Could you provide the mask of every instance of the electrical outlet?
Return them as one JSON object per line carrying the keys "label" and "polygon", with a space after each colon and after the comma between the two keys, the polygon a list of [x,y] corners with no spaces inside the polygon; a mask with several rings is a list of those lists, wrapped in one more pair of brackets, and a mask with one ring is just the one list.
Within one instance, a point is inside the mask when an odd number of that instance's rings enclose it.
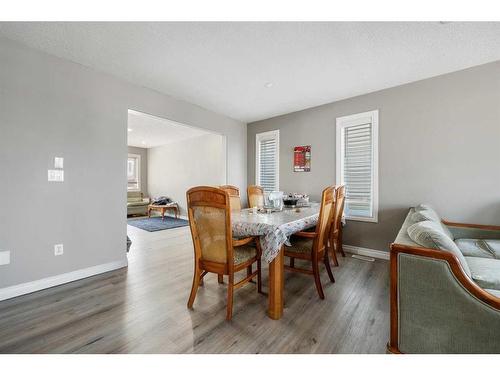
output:
{"label": "electrical outlet", "polygon": [[10,264],[10,251],[0,251],[0,265],[6,265]]}
{"label": "electrical outlet", "polygon": [[63,255],[64,251],[63,246],[63,244],[58,244],[54,245],[54,255],[56,256]]}

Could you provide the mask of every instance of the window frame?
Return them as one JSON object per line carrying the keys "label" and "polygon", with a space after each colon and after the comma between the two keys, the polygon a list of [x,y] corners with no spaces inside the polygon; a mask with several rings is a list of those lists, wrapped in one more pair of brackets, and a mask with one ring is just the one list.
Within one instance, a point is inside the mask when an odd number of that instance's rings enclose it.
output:
{"label": "window frame", "polygon": [[141,156],[142,155],[138,154],[128,153],[127,164],[129,158],[134,158],[136,159],[137,167],[137,181],[138,179],[137,188],[135,189],[129,189],[128,184],[128,165],[127,168],[127,191],[130,192],[138,192],[142,191],[141,188],[142,184],[141,183]]}
{"label": "window frame", "polygon": [[342,151],[343,129],[353,126],[361,125],[367,123],[366,119],[369,118],[372,128],[372,200],[372,217],[348,216],[346,214],[346,220],[378,223],[379,199],[379,165],[378,148],[379,140],[378,136],[379,114],[379,110],[374,110],[336,118],[336,184],[339,185],[343,184],[343,164],[344,160]]}
{"label": "window frame", "polygon": [[255,184],[261,187],[260,180],[260,146],[262,141],[265,140],[274,139],[276,143],[276,164],[275,168],[276,174],[275,178],[276,182],[275,187],[275,191],[279,191],[279,177],[280,159],[279,154],[280,150],[279,133],[279,129],[275,130],[258,133],[256,135],[256,144],[255,153],[256,151],[255,160],[256,164],[255,169]]}

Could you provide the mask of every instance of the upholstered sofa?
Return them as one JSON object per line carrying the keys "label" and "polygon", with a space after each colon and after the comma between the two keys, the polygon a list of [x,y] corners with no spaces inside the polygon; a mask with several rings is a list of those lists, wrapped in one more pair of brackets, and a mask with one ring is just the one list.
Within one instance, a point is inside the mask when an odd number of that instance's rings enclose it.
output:
{"label": "upholstered sofa", "polygon": [[428,205],[420,205],[410,209],[395,241],[391,246],[390,265],[390,297],[391,321],[388,351],[394,353],[500,353],[500,226],[493,226],[453,223],[441,220],[434,210]]}
{"label": "upholstered sofa", "polygon": [[144,198],[143,193],[141,192],[127,192],[127,215],[139,215],[141,214],[146,215],[148,211],[148,206],[150,202],[150,198]]}

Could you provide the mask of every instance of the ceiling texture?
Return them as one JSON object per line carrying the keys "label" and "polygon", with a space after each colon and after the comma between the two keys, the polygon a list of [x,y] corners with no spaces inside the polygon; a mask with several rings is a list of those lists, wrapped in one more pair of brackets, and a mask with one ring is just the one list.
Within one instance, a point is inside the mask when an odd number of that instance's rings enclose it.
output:
{"label": "ceiling texture", "polygon": [[184,140],[210,134],[212,134],[201,129],[182,124],[166,119],[135,111],[129,109],[128,114],[128,146],[147,148],[157,147]]}
{"label": "ceiling texture", "polygon": [[12,39],[49,53],[119,77],[133,83],[159,91],[244,122],[251,122],[431,77],[500,59],[500,23],[446,22],[275,22],[212,22],[94,23],[2,22],[0,26],[0,36]]}

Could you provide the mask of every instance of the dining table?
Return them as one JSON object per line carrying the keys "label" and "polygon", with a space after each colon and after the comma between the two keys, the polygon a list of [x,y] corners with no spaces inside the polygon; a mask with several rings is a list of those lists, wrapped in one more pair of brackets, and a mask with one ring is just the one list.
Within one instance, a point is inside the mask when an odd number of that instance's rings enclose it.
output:
{"label": "dining table", "polygon": [[283,314],[284,298],[284,246],[290,245],[289,240],[290,236],[295,233],[315,226],[318,221],[320,207],[320,203],[310,203],[306,206],[289,208],[285,207],[281,210],[269,210],[263,209],[256,211],[252,209],[244,209],[231,212],[231,221],[233,237],[238,237],[259,236],[260,244],[262,251],[262,259],[269,264],[269,282],[268,305],[268,313],[269,317],[276,320],[281,318]]}

